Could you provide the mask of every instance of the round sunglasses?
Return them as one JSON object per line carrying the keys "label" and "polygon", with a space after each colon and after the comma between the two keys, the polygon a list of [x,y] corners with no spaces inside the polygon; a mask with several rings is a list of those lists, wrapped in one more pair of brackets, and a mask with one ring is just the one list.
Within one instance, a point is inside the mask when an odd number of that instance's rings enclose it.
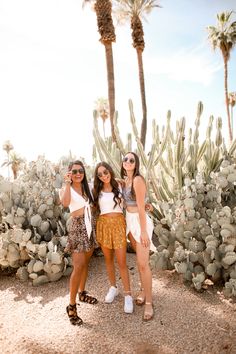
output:
{"label": "round sunglasses", "polygon": [[105,177],[106,176],[110,173],[109,172],[108,170],[104,170],[104,171],[97,173],[97,176],[98,178],[102,178],[104,174]]}
{"label": "round sunglasses", "polygon": [[134,164],[135,163],[135,159],[133,158],[124,157],[123,160],[123,162],[130,162],[128,163]]}

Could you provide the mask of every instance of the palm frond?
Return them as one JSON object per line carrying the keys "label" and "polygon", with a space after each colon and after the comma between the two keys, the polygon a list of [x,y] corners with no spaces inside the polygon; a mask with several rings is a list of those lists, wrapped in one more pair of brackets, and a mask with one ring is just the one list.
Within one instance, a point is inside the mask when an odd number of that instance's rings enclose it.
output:
{"label": "palm frond", "polygon": [[158,0],[113,0],[114,6],[113,11],[114,13],[117,18],[118,23],[122,23],[126,22],[126,17],[128,21],[128,19],[133,16],[137,16],[141,18],[146,20],[145,14],[146,15],[148,15],[153,9],[153,8],[157,7],[161,8],[162,7],[158,4]]}

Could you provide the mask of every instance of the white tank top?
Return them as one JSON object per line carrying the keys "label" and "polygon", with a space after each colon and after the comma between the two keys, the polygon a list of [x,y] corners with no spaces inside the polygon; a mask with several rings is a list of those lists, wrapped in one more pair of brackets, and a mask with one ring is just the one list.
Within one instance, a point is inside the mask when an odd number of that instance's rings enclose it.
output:
{"label": "white tank top", "polygon": [[112,192],[103,192],[101,191],[99,196],[99,200],[100,214],[117,213],[122,213],[123,211],[123,203],[122,199],[120,205],[117,201],[117,204],[114,209],[114,207],[115,203],[113,199],[114,197],[114,193]]}

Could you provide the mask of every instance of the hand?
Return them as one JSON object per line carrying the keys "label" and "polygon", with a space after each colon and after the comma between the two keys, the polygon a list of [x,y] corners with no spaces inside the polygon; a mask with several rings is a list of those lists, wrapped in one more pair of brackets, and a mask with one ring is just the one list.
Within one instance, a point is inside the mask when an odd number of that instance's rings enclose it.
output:
{"label": "hand", "polygon": [[71,179],[71,172],[67,172],[65,176],[64,177],[64,182],[70,184],[71,184],[72,180]]}
{"label": "hand", "polygon": [[146,248],[150,246],[150,240],[146,231],[144,232],[142,232],[140,237],[141,245]]}
{"label": "hand", "polygon": [[148,203],[146,203],[145,206],[145,211],[150,212],[154,211],[153,210],[153,208],[152,204]]}

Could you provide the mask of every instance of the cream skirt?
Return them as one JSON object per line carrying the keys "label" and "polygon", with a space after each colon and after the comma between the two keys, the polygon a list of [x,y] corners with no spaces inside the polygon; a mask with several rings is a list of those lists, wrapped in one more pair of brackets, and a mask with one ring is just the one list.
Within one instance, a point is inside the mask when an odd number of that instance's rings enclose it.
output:
{"label": "cream skirt", "polygon": [[[141,232],[139,214],[137,213],[131,213],[126,210],[126,234],[127,236],[130,232],[134,238],[136,242],[140,243],[140,236]],[[150,241],[150,250],[155,251],[156,251],[156,248],[152,242],[152,238],[153,230],[154,228],[152,219],[146,214],[146,225],[147,231]]]}

